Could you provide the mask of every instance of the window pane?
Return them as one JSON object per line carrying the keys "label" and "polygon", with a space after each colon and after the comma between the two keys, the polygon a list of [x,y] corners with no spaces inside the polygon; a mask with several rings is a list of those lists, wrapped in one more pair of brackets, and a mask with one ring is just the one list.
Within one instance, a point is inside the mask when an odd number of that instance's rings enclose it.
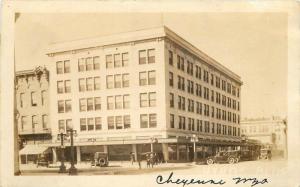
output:
{"label": "window pane", "polygon": [[156,80],[155,71],[149,71],[148,74],[148,84],[151,85],[155,85],[156,84]]}
{"label": "window pane", "polygon": [[93,98],[88,98],[87,101],[87,111],[92,111],[93,109]]}
{"label": "window pane", "polygon": [[122,65],[121,61],[121,57],[120,54],[115,54],[114,57],[114,67],[121,67]]}
{"label": "window pane", "polygon": [[96,117],[95,120],[95,130],[101,130],[102,128],[102,126],[101,117]]}
{"label": "window pane", "polygon": [[85,85],[85,80],[86,79],[82,78],[80,79],[79,80],[79,91],[81,92],[85,91],[86,86]]}
{"label": "window pane", "polygon": [[57,81],[57,93],[64,93],[64,86],[63,81]]}
{"label": "window pane", "polygon": [[66,129],[69,130],[73,129],[72,120],[71,119],[67,119],[66,122]]}
{"label": "window pane", "polygon": [[118,109],[122,109],[122,96],[120,95],[116,96],[115,97],[115,108]]}
{"label": "window pane", "polygon": [[123,98],[123,108],[126,109],[130,108],[130,102],[129,95],[124,95]]}
{"label": "window pane", "polygon": [[107,109],[110,110],[114,109],[114,97],[112,96],[108,96],[107,99]]}
{"label": "window pane", "polygon": [[88,131],[94,130],[94,118],[89,118],[87,119],[88,123]]}
{"label": "window pane", "polygon": [[90,57],[86,59],[86,70],[88,71],[93,70],[93,59]]}
{"label": "window pane", "polygon": [[59,120],[58,122],[58,126],[59,132],[61,130],[65,131],[65,125],[64,120]]}
{"label": "window pane", "polygon": [[143,128],[148,128],[148,115],[146,114],[141,114],[140,117],[140,127]]}
{"label": "window pane", "polygon": [[94,82],[93,78],[88,78],[86,79],[87,85],[87,91],[92,91],[93,90],[93,86]]}
{"label": "window pane", "polygon": [[130,115],[125,115],[124,118],[124,126],[125,130],[126,128],[130,128],[131,124],[130,123]]}
{"label": "window pane", "polygon": [[111,129],[114,129],[114,117],[113,116],[109,116],[108,118],[107,116],[107,121],[109,131]]}
{"label": "window pane", "polygon": [[94,90],[100,90],[100,77],[94,77]]}
{"label": "window pane", "polygon": [[57,74],[63,74],[63,62],[61,61],[57,62],[56,63],[56,70]]}
{"label": "window pane", "polygon": [[36,92],[31,92],[31,102],[32,106],[37,106],[37,96]]}
{"label": "window pane", "polygon": [[65,93],[70,93],[71,91],[71,81],[70,80],[66,80],[65,83]]}
{"label": "window pane", "polygon": [[156,93],[155,92],[151,92],[150,94],[149,92],[149,106],[152,107],[156,106]]}
{"label": "window pane", "polygon": [[86,99],[81,99],[79,100],[80,106],[80,111],[83,112],[81,111],[86,111]]}
{"label": "window pane", "polygon": [[72,109],[71,104],[71,100],[66,100],[65,102],[66,112],[71,112]]}
{"label": "window pane", "polygon": [[142,86],[147,85],[147,72],[140,72],[139,75],[139,85]]}
{"label": "window pane", "polygon": [[140,107],[147,107],[148,105],[148,94],[146,93],[141,93],[140,96]]}
{"label": "window pane", "polygon": [[122,63],[124,67],[127,67],[128,66],[129,58],[128,60],[129,56],[128,58],[128,53],[123,53],[122,56]]}
{"label": "window pane", "polygon": [[122,121],[123,117],[121,116],[116,116],[116,129],[123,129],[123,122]]}
{"label": "window pane", "polygon": [[113,66],[112,55],[106,55],[106,68],[113,68]]}
{"label": "window pane", "polygon": [[156,114],[149,114],[149,127],[152,128],[157,126],[157,123]]}
{"label": "window pane", "polygon": [[101,98],[100,97],[96,97],[94,98],[95,106],[95,110],[100,110],[101,108]]}
{"label": "window pane", "polygon": [[108,75],[106,78],[107,88],[110,89],[114,87],[114,77],[112,75]]}
{"label": "window pane", "polygon": [[139,51],[139,64],[146,64],[146,50],[141,50],[143,51]]}
{"label": "window pane", "polygon": [[122,76],[123,84],[122,82],[123,86],[124,87],[129,87],[129,74],[123,74]]}
{"label": "window pane", "polygon": [[93,57],[94,70],[99,70],[100,68],[100,60],[99,56],[95,56],[97,57]]}
{"label": "window pane", "polygon": [[68,60],[66,61],[64,61],[64,73],[70,73],[70,61]]}
{"label": "window pane", "polygon": [[64,113],[64,101],[62,100],[60,101],[58,101],[58,113]]}
{"label": "window pane", "polygon": [[116,76],[115,74],[115,86],[114,84],[115,88],[121,88],[122,84],[122,79],[121,74],[117,74]]}
{"label": "window pane", "polygon": [[80,121],[80,131],[86,131],[87,130],[86,123],[86,119],[85,118],[81,118]]}
{"label": "window pane", "polygon": [[154,49],[150,49],[149,51],[148,49],[148,63],[155,63],[155,50]]}
{"label": "window pane", "polygon": [[82,58],[78,59],[78,71],[81,72],[85,71],[85,58]]}
{"label": "window pane", "polygon": [[33,115],[35,116],[32,116],[32,129],[35,129],[37,126],[38,125],[37,116]]}

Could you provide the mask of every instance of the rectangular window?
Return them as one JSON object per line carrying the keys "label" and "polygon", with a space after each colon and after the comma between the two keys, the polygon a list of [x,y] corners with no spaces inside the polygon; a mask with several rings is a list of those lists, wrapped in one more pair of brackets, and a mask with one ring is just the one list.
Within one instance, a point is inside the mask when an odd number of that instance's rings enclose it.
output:
{"label": "rectangular window", "polygon": [[[66,80],[64,83],[64,89],[65,93],[71,93],[71,81],[70,80]],[[62,92],[63,92],[63,91],[62,90]]]}
{"label": "rectangular window", "polygon": [[139,85],[142,86],[147,85],[147,72],[140,72],[139,75]]}
{"label": "rectangular window", "polygon": [[63,93],[64,93],[64,82],[62,81],[57,81],[57,92],[58,94]]}
{"label": "rectangular window", "polygon": [[90,56],[89,58],[86,58],[86,71],[89,71],[93,70],[93,60]]}
{"label": "rectangular window", "polygon": [[174,106],[174,94],[172,93],[170,93],[170,107],[173,108]]}
{"label": "rectangular window", "polygon": [[120,54],[114,54],[114,66],[115,68],[120,67],[122,67],[121,57]]}
{"label": "rectangular window", "polygon": [[141,114],[140,117],[140,128],[148,128],[148,115],[146,114]]}
{"label": "rectangular window", "polygon": [[169,64],[173,66],[173,52],[169,50]]}
{"label": "rectangular window", "polygon": [[114,97],[112,96],[108,96],[107,99],[107,109],[109,110],[113,110],[114,108]]}
{"label": "rectangular window", "polygon": [[114,76],[112,75],[108,75],[107,74],[106,79],[107,88],[110,89],[114,88]]}
{"label": "rectangular window", "polygon": [[112,116],[108,116],[107,118],[108,130],[114,129],[114,117]]}
{"label": "rectangular window", "polygon": [[21,129],[24,130],[24,127],[27,126],[27,117],[26,116],[22,116],[21,119]]}
{"label": "rectangular window", "polygon": [[149,71],[148,74],[148,84],[151,85],[155,85],[156,83],[156,78],[155,71]]}
{"label": "rectangular window", "polygon": [[156,105],[156,93],[154,92],[150,92],[149,95],[149,106],[151,107],[155,107]]}
{"label": "rectangular window", "polygon": [[169,72],[169,84],[172,88],[174,84],[173,73],[172,72]]}
{"label": "rectangular window", "polygon": [[81,118],[80,121],[80,131],[86,131],[87,130],[86,123],[86,118]]}
{"label": "rectangular window", "polygon": [[149,114],[149,127],[152,128],[156,127],[157,125],[157,115],[155,114]]}
{"label": "rectangular window", "polygon": [[122,63],[123,67],[127,67],[129,63],[129,57],[128,53],[122,53]]}
{"label": "rectangular window", "polygon": [[79,90],[80,92],[84,92],[86,87],[85,80],[86,79],[83,78],[79,79]]}
{"label": "rectangular window", "polygon": [[37,106],[37,93],[35,92],[31,92],[31,105],[33,106]]}
{"label": "rectangular window", "polygon": [[174,119],[174,114],[170,114],[170,126],[171,128],[175,128]]}
{"label": "rectangular window", "polygon": [[66,61],[64,61],[64,73],[70,73],[70,61],[68,60]]}
{"label": "rectangular window", "polygon": [[58,101],[58,113],[64,113],[65,111],[64,105],[65,107],[65,105],[63,100],[59,100],[61,101]]}
{"label": "rectangular window", "polygon": [[81,72],[85,71],[85,58],[82,58],[78,59],[78,71]]}
{"label": "rectangular window", "polygon": [[80,99],[79,102],[80,108],[80,112],[86,111],[86,99]]}
{"label": "rectangular window", "polygon": [[71,112],[72,111],[71,100],[65,100],[65,110],[66,114],[67,112]]}
{"label": "rectangular window", "polygon": [[148,52],[148,63],[155,63],[155,50],[153,49],[149,49]]}
{"label": "rectangular window", "polygon": [[130,108],[130,98],[129,97],[131,96],[127,95],[123,95],[123,108],[126,109]]}
{"label": "rectangular window", "polygon": [[112,55],[106,55],[106,68],[113,68],[113,66]]}
{"label": "rectangular window", "polygon": [[130,115],[125,115],[124,118],[124,129],[130,128],[131,126],[130,119]]}
{"label": "rectangular window", "polygon": [[95,97],[94,100],[95,110],[101,110],[101,98],[99,97]]}
{"label": "rectangular window", "polygon": [[88,78],[86,80],[86,87],[87,91],[92,91],[94,86],[94,81],[92,77]]}
{"label": "rectangular window", "polygon": [[96,117],[95,120],[95,130],[101,130],[102,128],[102,122],[101,117]]}
{"label": "rectangular window", "polygon": [[123,129],[123,120],[122,122],[123,118],[122,116],[116,116],[116,129]]}
{"label": "rectangular window", "polygon": [[122,109],[122,96],[120,95],[116,96],[115,97],[115,109]]}
{"label": "rectangular window", "polygon": [[122,78],[121,74],[117,74],[116,76],[115,74],[114,81],[114,87],[117,88],[121,88],[122,84]]}
{"label": "rectangular window", "polygon": [[100,77],[94,77],[94,90],[100,90]]}
{"label": "rectangular window", "polygon": [[[20,93],[20,106],[22,109],[25,105],[25,94],[24,93]],[[43,102],[42,103],[43,105]]]}
{"label": "rectangular window", "polygon": [[94,58],[93,56],[93,62],[94,70],[99,70],[100,68],[100,60],[99,56],[95,56]]}
{"label": "rectangular window", "polygon": [[48,116],[46,115],[42,115],[42,121],[43,129],[47,128],[48,124]]}
{"label": "rectangular window", "polygon": [[140,107],[148,107],[148,94],[146,93],[140,93]]}
{"label": "rectangular window", "polygon": [[59,74],[63,74],[63,66],[64,66],[62,61],[58,61],[57,63],[56,61],[56,73]]}
{"label": "rectangular window", "polygon": [[122,77],[122,86],[125,87],[129,87],[129,74],[123,74]]}
{"label": "rectangular window", "polygon": [[87,98],[87,111],[93,111],[94,109],[93,102],[93,98]]}
{"label": "rectangular window", "polygon": [[146,64],[146,50],[142,50],[140,51],[139,52],[139,64]]}
{"label": "rectangular window", "polygon": [[61,130],[65,131],[65,120],[59,120],[58,122],[58,126],[59,132]]}
{"label": "rectangular window", "polygon": [[88,131],[90,131],[94,130],[94,118],[87,118]]}
{"label": "rectangular window", "polygon": [[72,120],[71,119],[67,119],[66,122],[66,130],[70,130],[73,129]]}

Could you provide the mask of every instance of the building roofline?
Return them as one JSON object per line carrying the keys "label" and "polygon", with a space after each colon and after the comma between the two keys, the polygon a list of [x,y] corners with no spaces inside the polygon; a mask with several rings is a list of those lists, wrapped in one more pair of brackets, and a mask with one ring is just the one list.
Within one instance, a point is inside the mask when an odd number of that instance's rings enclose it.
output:
{"label": "building roofline", "polygon": [[20,76],[33,74],[33,75],[38,73],[39,72],[43,72],[41,71],[46,70],[48,71],[45,67],[37,66],[36,68],[32,69],[30,69],[18,71],[15,72],[15,76]]}
{"label": "building roofline", "polygon": [[65,41],[57,43],[53,43],[49,45],[49,47],[46,52],[47,55],[66,52],[74,51],[82,49],[89,49],[99,47],[104,47],[106,46],[127,43],[152,39],[163,38],[167,38],[184,46],[193,54],[210,65],[214,67],[221,72],[222,72],[230,78],[233,79],[242,85],[241,77],[223,65],[218,62],[214,59],[177,34],[165,25],[162,26],[151,28],[137,30],[133,31],[118,33],[110,35],[107,35],[99,37],[87,38],[69,41]]}

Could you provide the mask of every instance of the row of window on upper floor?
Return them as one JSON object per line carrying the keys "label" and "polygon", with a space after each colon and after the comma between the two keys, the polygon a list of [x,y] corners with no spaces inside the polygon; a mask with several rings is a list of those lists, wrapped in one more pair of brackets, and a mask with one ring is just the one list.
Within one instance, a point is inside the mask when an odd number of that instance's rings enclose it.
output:
{"label": "row of window on upper floor", "polygon": [[[107,54],[105,57],[105,61],[106,67],[107,69],[114,68],[125,67],[129,66],[129,54],[130,53],[126,52],[125,53]],[[78,72],[83,72],[88,71],[99,70],[100,68],[100,57],[98,56],[90,56],[92,57],[80,58],[78,60]],[[140,50],[138,54],[139,56],[139,64],[147,64],[155,63],[155,49],[149,49],[145,50]],[[61,74],[70,73],[71,71],[70,64],[70,60],[66,60],[62,61],[57,61],[56,64],[56,72],[57,74]]]}
{"label": "row of window on upper floor", "polygon": [[[225,80],[221,80],[221,78],[216,75],[212,73],[210,73],[206,70],[197,65],[187,60],[186,64],[184,58],[179,55],[177,55],[177,69],[181,70],[181,71],[185,72],[185,66],[187,67],[186,69],[186,73],[191,76],[195,76],[196,79],[201,80],[209,84],[209,83],[213,86],[233,95],[238,97],[240,96],[239,89],[234,86],[230,83]],[[174,65],[173,52],[169,50],[169,63],[172,67]],[[209,79],[210,76],[210,81]]]}
{"label": "row of window on upper floor", "polygon": [[[41,128],[45,129],[48,128],[48,116],[47,114],[43,114],[42,116],[41,114],[41,118],[40,120],[38,115],[33,115],[31,116],[31,120],[29,121],[30,116],[21,116],[21,129],[19,130],[24,131],[26,129],[33,129],[33,130],[40,127]],[[39,122],[41,119],[41,125],[38,124],[40,124]],[[30,122],[32,123],[29,123]]]}
{"label": "row of window on upper floor", "polygon": [[[46,104],[47,104],[47,91],[45,90],[43,90],[39,92],[38,91],[34,91],[27,93],[20,93],[19,98],[19,105],[21,108],[25,108],[29,106],[34,107],[36,107],[40,105],[43,106]],[[28,102],[29,100],[30,102],[30,103]],[[40,98],[40,103],[39,101]]]}
{"label": "row of window on upper floor", "polygon": [[[219,123],[216,123],[208,121],[197,119],[192,118],[178,115],[178,124],[175,128],[175,115],[174,114],[170,114],[170,127],[179,129],[192,131],[208,133],[217,134],[227,135],[240,136],[240,128],[229,126],[231,125],[223,125]],[[187,124],[186,126],[186,122],[187,120]],[[196,125],[195,123],[196,120]]]}

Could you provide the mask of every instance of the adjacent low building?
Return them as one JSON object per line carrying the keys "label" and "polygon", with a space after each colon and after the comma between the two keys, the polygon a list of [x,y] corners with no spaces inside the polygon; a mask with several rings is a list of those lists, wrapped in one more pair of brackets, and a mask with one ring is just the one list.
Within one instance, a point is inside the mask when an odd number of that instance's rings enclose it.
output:
{"label": "adjacent low building", "polygon": [[[211,153],[217,150],[230,147],[235,148],[241,142],[240,133],[241,78],[237,75],[201,51],[166,27],[155,28],[111,35],[98,38],[86,39],[54,44],[48,50],[50,78],[51,85],[50,90],[51,101],[49,106],[51,115],[50,121],[53,138],[51,147],[60,146],[60,141],[54,137],[62,131],[66,132],[69,128],[78,131],[75,141],[77,161],[89,161],[96,151],[108,152],[111,160],[120,160],[129,159],[130,152],[135,153],[135,158],[139,153],[154,151],[162,155],[165,160],[193,160],[193,141],[196,141],[198,155]],[[70,144],[67,140],[67,153]]]}
{"label": "adjacent low building", "polygon": [[286,119],[283,119],[278,117],[275,117],[271,118],[265,118],[249,119],[245,119],[241,121],[241,130],[242,134],[251,139],[259,140],[263,145],[263,147],[271,149],[274,156],[278,156],[285,157],[287,156],[287,123]]}

